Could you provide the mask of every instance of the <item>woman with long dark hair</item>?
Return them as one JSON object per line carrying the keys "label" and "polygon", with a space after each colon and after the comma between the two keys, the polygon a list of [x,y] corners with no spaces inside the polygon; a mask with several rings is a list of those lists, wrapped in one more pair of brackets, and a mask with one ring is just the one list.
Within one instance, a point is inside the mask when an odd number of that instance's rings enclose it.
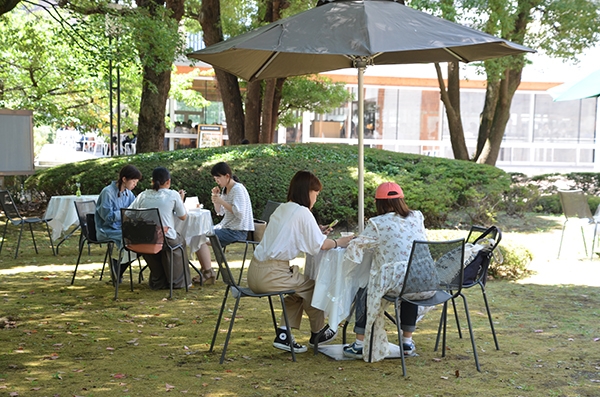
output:
{"label": "woman with long dark hair", "polygon": [[[217,184],[212,190],[212,200],[215,212],[223,218],[220,223],[215,226],[214,231],[222,247],[226,246],[237,241],[246,240],[249,231],[254,231],[253,213],[251,201],[247,189],[233,173],[229,165],[224,162],[219,162],[212,167],[211,174]],[[202,268],[203,284],[214,284],[216,274],[212,268],[209,246],[204,242],[196,253]]]}
{"label": "woman with long dark hair", "polygon": [[[132,191],[137,185],[142,176],[141,172],[134,166],[129,164],[121,168],[118,179],[107,186],[102,190],[96,203],[96,209],[94,217],[96,229],[96,235],[99,240],[112,240],[120,251],[122,247],[121,214],[120,209],[128,207],[134,201],[135,196]],[[121,263],[121,272],[118,276],[120,280],[130,262]],[[113,269],[112,274],[116,277],[117,259],[113,259],[112,267]]]}
{"label": "woman with long dark hair", "polygon": [[[283,324],[278,328],[273,346],[289,352],[293,348],[296,353],[307,352],[307,347],[287,339],[286,327],[299,330],[303,313],[307,314],[310,322],[311,334],[309,345],[312,347],[318,334],[325,326],[324,315],[322,311],[311,306],[315,281],[299,272],[298,266],[290,266],[290,261],[294,259],[302,252],[313,255],[318,254],[320,250],[327,250],[339,247],[346,247],[352,236],[329,240],[311,212],[323,185],[315,175],[307,171],[298,171],[290,182],[286,203],[279,205],[270,218],[261,243],[256,248],[248,272],[248,285],[254,292],[259,293],[281,290],[296,290],[295,294],[286,296],[285,303],[289,324]],[[321,336],[318,343],[326,344],[335,338],[336,332],[328,328]]]}

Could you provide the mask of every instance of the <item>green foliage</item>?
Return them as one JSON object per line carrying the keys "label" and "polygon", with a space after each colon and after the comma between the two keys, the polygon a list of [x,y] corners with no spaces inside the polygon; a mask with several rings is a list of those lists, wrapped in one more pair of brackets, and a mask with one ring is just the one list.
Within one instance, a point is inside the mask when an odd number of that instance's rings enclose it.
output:
{"label": "green foliage", "polygon": [[489,271],[489,276],[499,279],[506,279],[515,280],[520,279],[527,275],[528,273],[527,267],[533,259],[533,254],[525,246],[508,241],[503,240],[500,244],[499,247],[503,257],[503,261],[493,260],[490,264]]}
{"label": "green foliage", "polygon": [[[313,144],[277,145],[273,144],[181,150],[170,152],[140,154],[135,156],[91,160],[52,168],[38,173],[27,180],[27,187],[40,189],[49,196],[72,193],[76,182],[80,182],[83,194],[96,193],[116,177],[120,168],[127,163],[135,164],[146,178],[138,185],[137,193],[150,185],[149,177],[153,168],[160,166],[166,166],[172,173],[172,185],[174,189],[185,189],[190,196],[198,196],[201,203],[210,203],[210,191],[215,183],[209,171],[213,164],[220,161],[228,162],[236,174],[246,186],[252,199],[254,214],[260,214],[267,200],[285,201],[289,182],[297,170],[311,170],[323,181],[324,188],[314,208],[315,215],[320,222],[327,222],[337,218],[355,226],[358,202],[357,196],[358,156],[356,147],[347,145]],[[377,186],[384,181],[395,181],[403,187],[408,205],[425,213],[426,227],[442,227],[449,213],[474,204],[485,208],[477,211],[494,215],[494,205],[500,200],[510,181],[507,174],[497,168],[460,161],[391,152],[377,149],[365,149],[365,216],[370,217],[376,215],[373,195]],[[474,203],[475,198],[486,197],[483,201]]]}
{"label": "green foliage", "polygon": [[312,76],[300,76],[287,78],[282,89],[282,97],[280,105],[279,123],[284,126],[289,127],[301,121],[301,116],[298,112],[307,111],[314,112],[318,114],[325,114],[336,108],[341,106],[349,101],[353,100],[353,95],[349,92],[344,83],[333,83],[329,78],[321,76],[316,75]]}

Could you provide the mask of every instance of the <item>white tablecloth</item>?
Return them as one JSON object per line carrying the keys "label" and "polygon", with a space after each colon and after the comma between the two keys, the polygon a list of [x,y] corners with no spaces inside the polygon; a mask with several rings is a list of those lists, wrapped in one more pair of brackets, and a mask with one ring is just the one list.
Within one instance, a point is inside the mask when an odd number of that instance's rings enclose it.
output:
{"label": "white tablecloth", "polygon": [[323,251],[314,257],[307,255],[305,270],[305,274],[315,280],[315,288],[311,305],[324,311],[330,326],[333,330],[337,330],[338,325],[349,316],[354,298],[359,288],[367,286],[368,282],[372,255],[366,254],[361,265],[344,259],[345,249],[339,248]]}
{"label": "white tablecloth", "polygon": [[206,235],[213,232],[213,225],[211,211],[197,208],[188,210],[188,215],[186,219],[182,221],[177,218],[175,226],[176,230],[185,238],[186,243],[192,254],[199,249],[201,245],[207,241]]}
{"label": "white tablecloth", "polygon": [[75,195],[66,195],[62,196],[51,196],[44,218],[52,218],[48,225],[52,228],[52,236],[53,240],[56,240],[72,226],[80,224],[79,223],[74,203],[76,201],[87,201],[92,200],[97,201],[99,195],[82,195],[78,197]]}

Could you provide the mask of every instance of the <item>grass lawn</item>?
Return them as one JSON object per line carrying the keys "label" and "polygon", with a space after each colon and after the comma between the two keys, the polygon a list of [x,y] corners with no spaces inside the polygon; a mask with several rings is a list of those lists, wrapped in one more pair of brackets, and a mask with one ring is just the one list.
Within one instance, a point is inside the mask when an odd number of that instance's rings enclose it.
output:
{"label": "grass lawn", "polygon": [[[449,316],[448,347],[445,359],[433,350],[440,310],[433,311],[420,323],[414,337],[420,357],[407,358],[408,377],[403,378],[399,360],[391,360],[370,364],[360,361],[334,361],[322,355],[300,354],[295,364],[289,355],[270,346],[274,337],[267,301],[254,299],[242,300],[224,365],[218,363],[230,317],[221,326],[215,352],[208,352],[224,290],[220,279],[215,285],[175,291],[173,300],[167,299],[168,291],[151,291],[145,283],[135,284],[133,293],[128,289],[127,276],[119,292],[119,301],[113,301],[114,289],[107,279],[98,280],[105,249],[92,245],[92,256],[85,255],[73,287],[70,282],[77,254],[77,237],[62,245],[58,256],[53,257],[41,228],[36,234],[40,253],[36,255],[28,235],[24,237],[25,248],[15,261],[16,234],[11,230],[0,257],[1,294],[0,365],[0,396],[152,396],[171,393],[199,396],[505,396],[600,396],[600,288],[582,284],[552,285],[505,281],[488,282],[488,294],[501,349],[495,350],[480,292],[475,289],[467,290],[482,372],[476,372],[463,313],[461,317],[465,339],[459,340],[453,315]],[[518,220],[501,219],[507,238],[534,249],[534,254],[544,258],[556,255],[562,219],[532,216]],[[239,244],[226,252],[231,263],[239,266],[243,245]],[[299,342],[307,344],[310,333],[306,321],[302,329],[294,333]],[[563,255],[576,262],[583,256],[567,249]],[[388,327],[390,340],[395,339],[395,326]],[[540,236],[549,236],[546,245],[540,243]],[[581,243],[573,237],[573,245]]]}

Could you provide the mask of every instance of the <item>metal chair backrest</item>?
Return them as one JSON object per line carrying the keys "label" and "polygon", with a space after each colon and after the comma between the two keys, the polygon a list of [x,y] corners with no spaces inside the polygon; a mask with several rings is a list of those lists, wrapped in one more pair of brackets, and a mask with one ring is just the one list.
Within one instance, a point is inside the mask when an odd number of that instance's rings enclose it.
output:
{"label": "metal chair backrest", "polygon": [[8,190],[0,190],[0,202],[3,211],[8,219],[13,220],[19,220],[23,218],[18,210],[17,206]]}
{"label": "metal chair backrest", "polygon": [[459,296],[462,287],[464,252],[465,239],[458,239],[446,241],[414,241],[407,266],[405,278],[402,290],[400,296],[404,296],[408,294],[415,294],[433,291],[453,291],[453,296]]}
{"label": "metal chair backrest", "polygon": [[495,251],[502,239],[502,234],[499,228],[495,226],[492,226],[488,228],[473,225],[466,240],[475,244],[482,242],[487,239],[492,239],[493,243],[489,248],[485,248],[478,252],[471,262],[465,266],[463,285],[466,287],[470,287],[481,281],[485,285],[488,269]]}
{"label": "metal chair backrest", "polygon": [[[96,207],[96,203],[92,199],[87,201],[75,201],[74,203],[81,231],[84,237],[89,240],[90,238],[90,231],[88,227],[88,214],[94,214]],[[91,240],[95,241],[95,237]],[[95,230],[94,231],[94,237],[95,235]],[[95,228],[95,223],[93,227]]]}
{"label": "metal chair backrest", "polygon": [[158,208],[142,209],[135,209],[121,208],[121,215],[123,246],[129,250],[142,254],[156,254],[162,250],[163,246],[166,242],[164,229],[161,220]]}
{"label": "metal chair backrest", "polygon": [[268,200],[265,206],[260,219],[264,221],[268,222],[272,213],[276,210],[278,206],[282,204],[282,203],[270,200]]}
{"label": "metal chair backrest", "polygon": [[232,274],[229,266],[224,254],[223,249],[217,236],[213,234],[208,235],[209,240],[214,252],[215,258],[218,264],[221,275],[225,284],[232,288],[237,289],[239,288]]}
{"label": "metal chair backrest", "polygon": [[564,215],[567,219],[572,218],[586,219],[593,220],[593,216],[585,194],[582,190],[558,190],[560,200]]}

